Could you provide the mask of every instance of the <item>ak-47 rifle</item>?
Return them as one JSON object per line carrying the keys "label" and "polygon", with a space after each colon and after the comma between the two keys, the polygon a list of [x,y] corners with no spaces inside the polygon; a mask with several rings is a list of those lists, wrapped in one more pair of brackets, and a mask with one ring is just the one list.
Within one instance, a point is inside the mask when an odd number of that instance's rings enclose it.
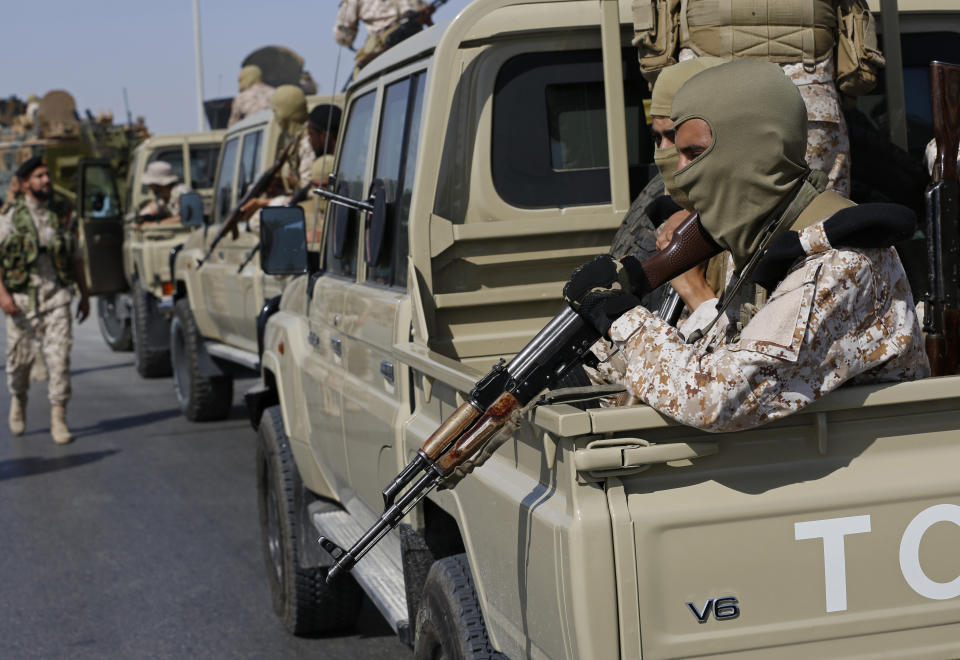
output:
{"label": "ak-47 rifle", "polygon": [[[486,375],[476,383],[467,400],[454,411],[425,442],[410,463],[383,490],[384,510],[378,521],[347,551],[328,538],[320,537],[320,543],[335,560],[327,575],[328,583],[343,571],[348,571],[424,497],[467,461],[478,454],[516,413],[575,366],[593,359],[589,349],[600,337],[599,331],[581,315],[581,303],[589,292],[582,292],[572,300],[507,364],[502,360]],[[696,215],[692,215],[677,228],[670,245],[641,264],[647,287],[653,289],[720,251],[701,225]],[[606,283],[610,286],[618,277],[614,271]],[[344,203],[331,194],[323,194],[334,202]]]}
{"label": "ak-47 rifle", "polygon": [[960,206],[957,201],[960,187],[957,164],[958,147],[960,143],[960,66],[935,61],[930,63],[932,114],[937,151],[932,180],[925,193],[929,291],[925,302],[924,329],[926,335],[926,349],[934,376],[954,374],[957,370],[960,339]]}
{"label": "ak-47 rifle", "polygon": [[396,20],[381,31],[382,39],[382,47],[355,62],[358,67],[362,67],[376,56],[419,32],[432,24],[432,17],[436,10],[449,0],[435,0],[419,10],[409,10],[400,15]]}
{"label": "ak-47 rifle", "polygon": [[289,158],[293,150],[301,140],[296,135],[288,143],[280,153],[271,167],[264,171],[260,176],[247,190],[231,211],[214,238],[203,257],[199,260],[198,268],[202,266],[209,258],[220,241],[225,237],[227,233],[231,233],[232,238],[236,239],[238,235],[237,226],[241,220],[241,209],[249,201],[263,194],[268,188],[271,182],[279,173],[281,168]]}

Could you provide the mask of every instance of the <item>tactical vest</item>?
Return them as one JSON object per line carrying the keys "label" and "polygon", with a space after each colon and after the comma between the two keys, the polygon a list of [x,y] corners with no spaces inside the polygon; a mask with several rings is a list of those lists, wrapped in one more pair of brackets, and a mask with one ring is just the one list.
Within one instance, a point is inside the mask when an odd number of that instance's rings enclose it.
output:
{"label": "tactical vest", "polygon": [[[38,233],[24,198],[20,195],[14,203],[12,219],[14,230],[0,245],[0,265],[4,285],[9,292],[18,292],[28,289],[31,271],[41,252]],[[71,232],[67,229],[65,217],[52,208],[51,213],[55,234],[46,249],[61,285],[69,286],[75,283],[74,263],[75,240]]]}
{"label": "tactical vest", "polygon": [[830,56],[836,44],[837,18],[835,3],[829,0],[681,0],[679,13],[679,48],[690,48],[700,55],[710,55],[726,59],[741,58],[757,58],[783,64],[801,62],[809,68]]}

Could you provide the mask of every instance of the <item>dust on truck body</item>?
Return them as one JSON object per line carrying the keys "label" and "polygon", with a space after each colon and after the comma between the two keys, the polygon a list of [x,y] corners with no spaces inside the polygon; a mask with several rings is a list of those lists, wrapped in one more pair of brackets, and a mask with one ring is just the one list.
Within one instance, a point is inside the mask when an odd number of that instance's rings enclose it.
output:
{"label": "dust on truck body", "polygon": [[[786,419],[746,432],[709,434],[676,423],[644,405],[583,410],[561,402],[536,406],[489,461],[454,489],[431,493],[406,520],[436,559],[465,552],[492,646],[510,658],[838,657],[853,656],[943,657],[960,653],[960,495],[954,467],[960,459],[960,376],[843,389]],[[261,393],[252,403],[279,406],[284,434],[306,493],[341,506],[335,514],[364,529],[382,509],[381,491],[492,365],[518,351],[562,306],[560,292],[572,269],[607,248],[616,228],[648,178],[653,156],[643,108],[649,93],[637,69],[629,2],[476,0],[449,24],[408,39],[363,69],[348,94],[337,160],[338,192],[363,199],[377,178],[395,182],[383,244],[364,217],[344,209],[328,213],[319,271],[291,281],[265,328]],[[379,576],[362,575],[364,559],[353,571],[396,631],[415,633],[423,572],[405,563],[410,539],[390,534]],[[329,535],[328,510],[311,505],[305,518]],[[299,548],[321,567],[331,562],[314,548]],[[399,579],[401,606],[388,585]],[[357,538],[332,535],[344,547]]]}

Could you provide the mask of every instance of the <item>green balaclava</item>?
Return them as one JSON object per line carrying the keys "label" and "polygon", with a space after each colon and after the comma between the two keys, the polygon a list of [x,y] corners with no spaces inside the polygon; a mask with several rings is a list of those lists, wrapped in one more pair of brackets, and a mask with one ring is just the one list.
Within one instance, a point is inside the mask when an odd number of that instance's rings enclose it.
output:
{"label": "green balaclava", "polygon": [[305,93],[299,87],[292,85],[282,85],[277,88],[273,97],[273,109],[275,118],[283,132],[292,135],[306,122],[308,115]]}
{"label": "green balaclava", "polygon": [[[666,68],[659,74],[652,90],[650,108],[650,117],[657,116],[670,117],[673,99],[680,87],[693,76],[707,69],[725,63],[722,59],[708,56],[690,59]],[[676,188],[673,179],[679,160],[679,156],[675,146],[671,146],[655,149],[654,159],[669,194],[673,197],[674,201],[682,206],[687,206],[688,202],[684,193]]]}
{"label": "green balaclava", "polygon": [[675,186],[685,193],[705,229],[718,244],[731,252],[738,270],[742,269],[761,242],[762,230],[769,215],[797,189],[809,171],[805,159],[807,135],[807,110],[799,92],[777,64],[751,59],[743,59],[717,66],[694,76],[677,92],[672,105],[672,118],[678,130],[685,121],[697,118],[706,121],[712,133],[712,141],[708,149],[674,175]]}
{"label": "green balaclava", "polygon": [[244,91],[262,80],[262,73],[260,68],[255,65],[247,65],[242,68],[238,77],[238,85],[239,91]]}

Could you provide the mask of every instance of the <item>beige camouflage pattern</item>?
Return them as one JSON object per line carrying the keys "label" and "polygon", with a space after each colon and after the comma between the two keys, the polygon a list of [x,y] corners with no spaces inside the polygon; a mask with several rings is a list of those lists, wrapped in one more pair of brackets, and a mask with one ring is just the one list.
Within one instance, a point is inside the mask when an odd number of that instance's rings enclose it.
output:
{"label": "beige camouflage pattern", "polygon": [[48,372],[48,398],[51,405],[66,405],[71,396],[70,371],[70,354],[73,341],[70,305],[62,305],[41,313],[30,313],[22,312],[12,317],[7,316],[6,325],[7,343],[6,358],[7,385],[12,396],[26,396],[29,389],[31,370],[38,355],[42,354]]}
{"label": "beige camouflage pattern", "polygon": [[611,357],[608,350],[595,350],[606,362],[600,365],[599,374],[608,382],[624,383],[633,400],[641,400],[681,423],[708,431],[721,432],[747,429],[793,414],[846,382],[863,383],[912,380],[927,377],[930,371],[908,281],[895,249],[833,250],[820,223],[799,233],[807,257],[800,261],[771,295],[766,305],[740,330],[738,324],[739,310],[732,307],[705,336],[693,344],[686,344],[677,330],[639,306],[615,321],[609,333],[620,353]]}
{"label": "beige camouflage pattern", "polygon": [[297,166],[296,170],[298,177],[300,188],[308,185],[312,179],[312,173],[313,167],[316,157],[314,150],[310,143],[309,132],[305,130],[297,148],[296,156]]}
{"label": "beige camouflage pattern", "polygon": [[[835,72],[834,55],[817,64],[812,71],[806,70],[801,62],[781,65],[784,72],[796,85],[807,106],[808,130],[806,161],[811,168],[824,171],[828,176],[828,188],[845,197],[850,196],[850,146],[847,128],[841,109],[839,96],[834,82]],[[698,56],[693,50],[684,47],[679,54],[679,62]]]}
{"label": "beige camouflage pattern", "polygon": [[363,22],[368,33],[373,35],[385,29],[402,14],[409,10],[416,10],[423,7],[423,3],[417,0],[341,0],[334,30],[334,36],[337,43],[346,47],[352,47],[357,34],[359,22]]}
{"label": "beige camouflage pattern", "polygon": [[261,111],[272,109],[272,102],[275,88],[262,82],[257,82],[245,90],[238,93],[233,99],[230,116],[228,120],[228,127],[246,117]]}
{"label": "beige camouflage pattern", "polygon": [[152,201],[155,209],[154,214],[162,218],[177,216],[180,214],[179,202],[182,195],[190,192],[190,188],[182,183],[178,183],[171,191],[169,200],[164,200],[158,197],[154,197]]}

